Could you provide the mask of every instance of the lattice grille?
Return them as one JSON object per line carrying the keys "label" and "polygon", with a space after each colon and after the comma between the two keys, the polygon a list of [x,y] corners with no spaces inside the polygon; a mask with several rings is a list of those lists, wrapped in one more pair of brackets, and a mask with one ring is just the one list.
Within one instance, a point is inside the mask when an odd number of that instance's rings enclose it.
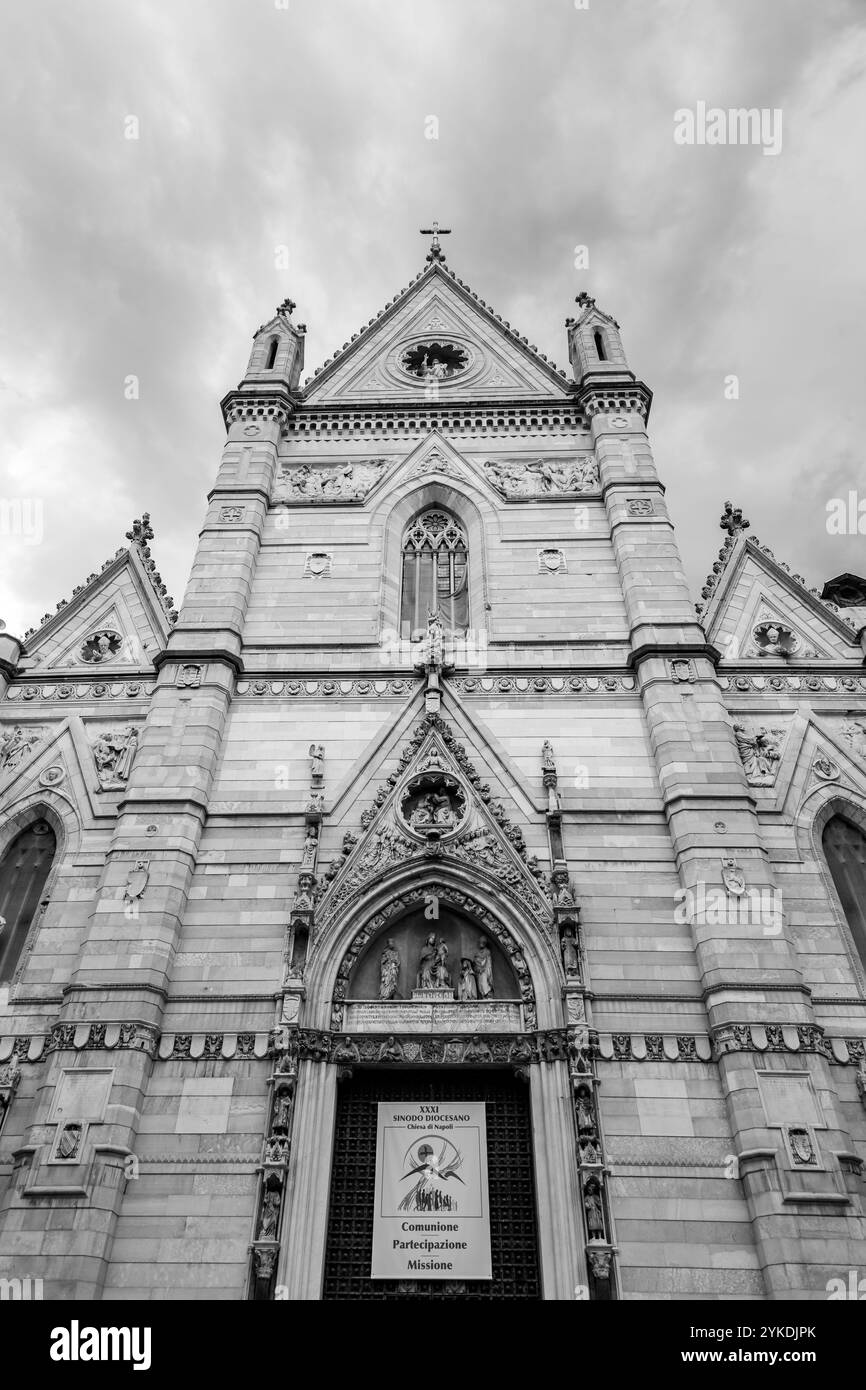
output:
{"label": "lattice grille", "polygon": [[[339,1089],[323,1295],[324,1300],[377,1300],[415,1298],[505,1300],[540,1298],[529,1097],[529,1087],[506,1072],[486,1073],[370,1072],[342,1083]],[[493,1279],[489,1281],[383,1281],[370,1279],[374,1198],[377,1101],[486,1101],[488,1171]]]}

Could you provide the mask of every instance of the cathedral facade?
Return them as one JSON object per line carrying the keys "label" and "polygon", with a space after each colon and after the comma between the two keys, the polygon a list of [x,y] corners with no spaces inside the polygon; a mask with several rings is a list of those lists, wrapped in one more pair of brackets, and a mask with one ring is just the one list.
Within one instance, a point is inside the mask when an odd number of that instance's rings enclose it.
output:
{"label": "cathedral facade", "polygon": [[245,377],[221,402],[227,433],[183,606],[176,613],[154,566],[149,517],[134,522],[125,546],[24,639],[0,634],[0,1279],[42,1279],[46,1299],[817,1299],[864,1264],[863,1170],[866,1148],[866,583],[843,574],[818,593],[751,536],[743,513],[726,503],[723,547],[695,611],[646,432],[652,394],[629,368],[617,322],[584,293],[566,324],[569,370],[557,369],[449,269],[437,233],[422,272],[302,387],[305,329],[289,300],[256,332]]}

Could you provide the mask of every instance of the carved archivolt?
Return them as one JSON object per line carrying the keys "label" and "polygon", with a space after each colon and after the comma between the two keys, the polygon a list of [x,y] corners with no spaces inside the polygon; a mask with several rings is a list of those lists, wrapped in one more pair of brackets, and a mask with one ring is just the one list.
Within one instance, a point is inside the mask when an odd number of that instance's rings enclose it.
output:
{"label": "carved archivolt", "polygon": [[356,934],[342,959],[333,993],[331,1028],[337,1030],[342,1027],[344,1002],[351,973],[363,950],[387,925],[390,919],[425,901],[431,894],[457,908],[470,917],[487,933],[497,941],[507,955],[518,982],[523,1002],[525,1026],[529,1031],[536,1027],[536,1009],[534,989],[522,950],[499,919],[480,904],[468,893],[447,882],[430,880],[399,893]]}

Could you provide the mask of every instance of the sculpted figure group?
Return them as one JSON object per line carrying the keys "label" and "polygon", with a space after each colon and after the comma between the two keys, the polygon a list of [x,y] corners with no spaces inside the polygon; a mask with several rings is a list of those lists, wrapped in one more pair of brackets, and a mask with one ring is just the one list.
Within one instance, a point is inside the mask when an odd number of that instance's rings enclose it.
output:
{"label": "sculpted figure group", "polygon": [[[480,937],[474,956],[461,958],[457,992],[459,1000],[467,1002],[494,998],[493,959],[486,937]],[[415,981],[415,989],[453,989],[453,983],[448,961],[449,947],[444,939],[431,932],[421,947]],[[378,996],[380,1000],[393,1000],[397,995],[401,965],[400,953],[393,938],[389,938],[380,957],[379,969],[380,979]]]}

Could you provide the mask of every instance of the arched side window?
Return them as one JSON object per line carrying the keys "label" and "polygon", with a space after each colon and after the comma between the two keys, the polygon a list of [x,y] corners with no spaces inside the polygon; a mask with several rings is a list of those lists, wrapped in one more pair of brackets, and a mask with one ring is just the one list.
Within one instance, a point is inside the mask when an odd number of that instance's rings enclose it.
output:
{"label": "arched side window", "polygon": [[606,360],[606,354],[603,336],[600,330],[596,329],[594,333],[594,342],[598,358],[601,362]]}
{"label": "arched side window", "polygon": [[5,919],[5,925],[0,930],[0,985],[7,984],[12,980],[29,930],[39,906],[56,851],[56,836],[47,821],[38,820],[20,833],[11,844],[0,862],[0,918]]}
{"label": "arched side window", "polygon": [[465,533],[452,516],[443,511],[429,510],[415,519],[404,533],[402,555],[401,637],[410,639],[427,630],[428,613],[436,611],[445,632],[464,633],[469,626],[468,553]]}
{"label": "arched side window", "polygon": [[279,343],[279,339],[275,338],[270,342],[266,363],[266,369],[270,370],[274,368]]}
{"label": "arched side window", "polygon": [[866,970],[866,838],[858,827],[841,815],[836,815],[830,819],[824,829],[822,839],[824,853],[864,970]]}

